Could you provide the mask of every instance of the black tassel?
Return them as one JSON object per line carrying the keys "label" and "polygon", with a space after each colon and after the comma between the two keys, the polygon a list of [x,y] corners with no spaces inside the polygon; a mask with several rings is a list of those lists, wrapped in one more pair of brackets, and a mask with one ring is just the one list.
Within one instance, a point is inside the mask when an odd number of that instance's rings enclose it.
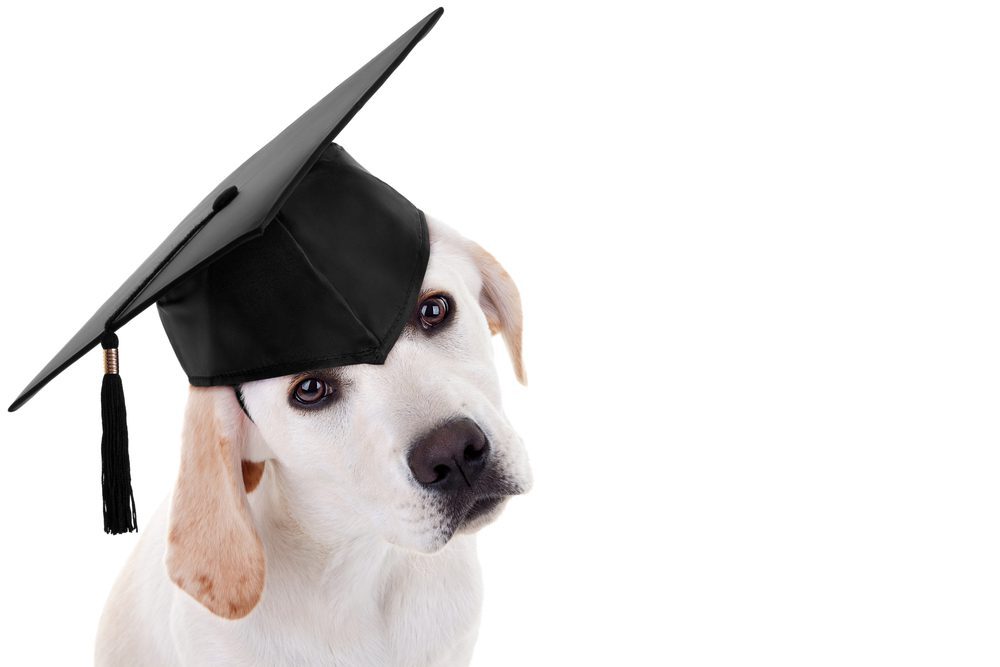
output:
{"label": "black tassel", "polygon": [[101,341],[104,352],[105,375],[103,379],[101,397],[103,433],[102,440],[102,483],[105,532],[111,535],[137,531],[136,512],[131,484],[126,415],[122,381],[118,371],[118,338],[114,333],[106,332]]}

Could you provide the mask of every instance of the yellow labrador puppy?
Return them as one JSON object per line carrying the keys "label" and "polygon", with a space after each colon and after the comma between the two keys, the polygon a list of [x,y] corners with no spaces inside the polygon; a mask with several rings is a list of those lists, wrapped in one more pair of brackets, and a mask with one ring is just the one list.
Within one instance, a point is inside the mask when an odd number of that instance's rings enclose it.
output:
{"label": "yellow labrador puppy", "polygon": [[181,467],[173,498],[156,512],[111,592],[98,630],[97,665],[467,665],[479,627],[481,585],[474,532],[499,514],[507,498],[530,488],[531,476],[522,442],[503,414],[490,334],[501,333],[522,383],[520,298],[512,279],[489,253],[440,223],[430,220],[431,254],[416,311],[383,365],[354,365],[246,383],[239,387],[191,388],[183,432]]}

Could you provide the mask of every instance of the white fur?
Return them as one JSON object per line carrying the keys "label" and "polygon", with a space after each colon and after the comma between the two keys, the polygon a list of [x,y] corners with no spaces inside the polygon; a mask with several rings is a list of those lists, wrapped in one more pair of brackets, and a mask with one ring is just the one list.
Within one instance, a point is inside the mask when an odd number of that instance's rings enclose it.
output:
{"label": "white fur", "polygon": [[[99,628],[96,655],[97,665],[464,665],[469,662],[478,629],[482,592],[474,531],[494,518],[501,509],[456,532],[433,495],[415,483],[405,461],[409,445],[429,428],[455,417],[470,417],[490,439],[491,455],[519,492],[530,488],[531,476],[522,442],[503,415],[490,331],[481,298],[490,275],[481,264],[486,253],[448,228],[430,220],[432,245],[423,289],[448,291],[457,305],[450,326],[432,335],[408,325],[382,366],[356,365],[337,369],[344,382],[343,397],[321,411],[305,412],[288,405],[290,376],[247,383],[242,388],[253,423],[248,428],[241,458],[266,462],[260,485],[245,497],[266,558],[266,577],[259,603],[244,617],[234,621],[216,616],[172,581],[165,566],[171,505],[165,501],[150,521],[110,595]],[[520,309],[517,305],[516,348],[520,355]],[[510,344],[515,332],[501,331]]]}

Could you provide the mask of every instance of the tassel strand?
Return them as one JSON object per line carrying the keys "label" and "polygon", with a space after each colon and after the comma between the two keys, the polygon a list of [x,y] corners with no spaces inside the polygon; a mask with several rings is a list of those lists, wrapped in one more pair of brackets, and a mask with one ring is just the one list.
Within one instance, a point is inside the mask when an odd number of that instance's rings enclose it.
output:
{"label": "tassel strand", "polygon": [[103,432],[102,441],[102,485],[105,533],[118,534],[137,531],[137,524],[135,506],[131,484],[126,413],[122,381],[119,374],[118,339],[114,333],[106,332],[101,341],[104,352],[105,373],[102,384],[101,399]]}

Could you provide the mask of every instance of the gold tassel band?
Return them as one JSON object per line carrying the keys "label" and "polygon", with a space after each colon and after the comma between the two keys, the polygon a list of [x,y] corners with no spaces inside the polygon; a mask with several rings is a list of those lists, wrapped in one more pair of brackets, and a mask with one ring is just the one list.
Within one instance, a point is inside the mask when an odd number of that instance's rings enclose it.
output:
{"label": "gold tassel band", "polygon": [[104,370],[105,374],[117,375],[119,371],[119,362],[118,349],[116,348],[103,349],[104,355]]}

